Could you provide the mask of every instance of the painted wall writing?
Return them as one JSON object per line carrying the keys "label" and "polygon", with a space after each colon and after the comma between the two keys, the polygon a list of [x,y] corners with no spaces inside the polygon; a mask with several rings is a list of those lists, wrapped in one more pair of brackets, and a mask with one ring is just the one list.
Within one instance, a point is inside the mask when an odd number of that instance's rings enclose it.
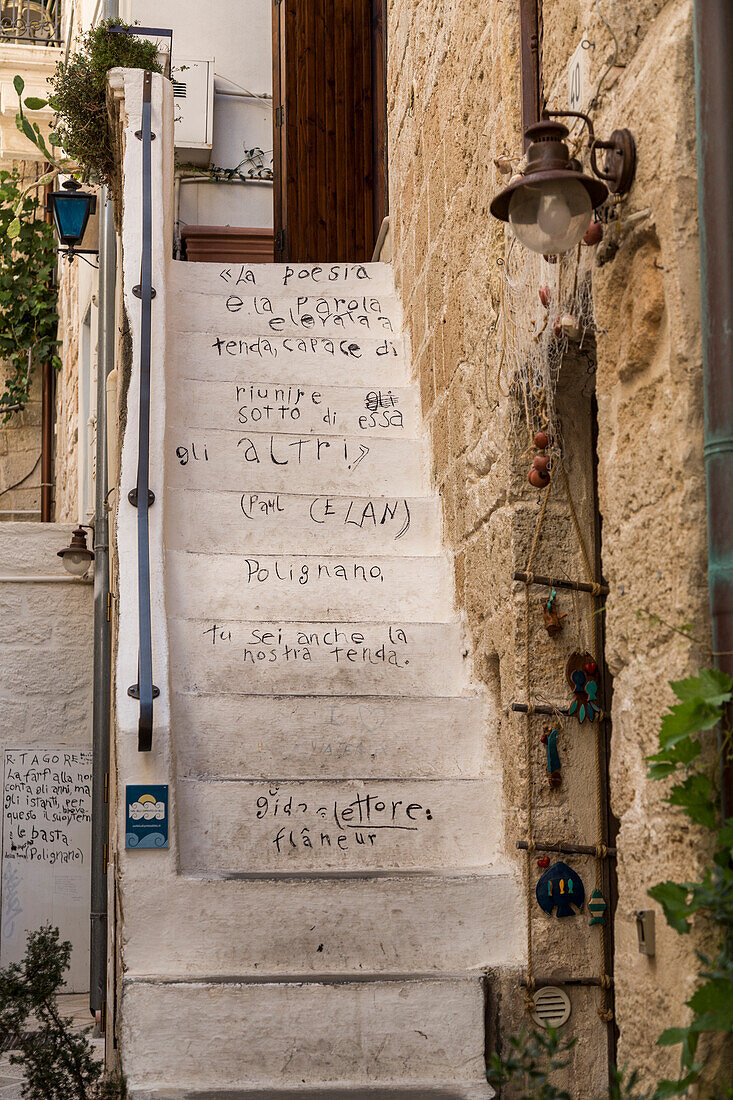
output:
{"label": "painted wall writing", "polygon": [[27,933],[47,922],[59,927],[62,938],[72,941],[73,950],[68,985],[70,992],[88,989],[88,950],[92,772],[92,752],[60,746],[41,750],[16,748],[5,750],[3,764],[2,868],[0,878],[0,963],[5,964],[22,959]]}

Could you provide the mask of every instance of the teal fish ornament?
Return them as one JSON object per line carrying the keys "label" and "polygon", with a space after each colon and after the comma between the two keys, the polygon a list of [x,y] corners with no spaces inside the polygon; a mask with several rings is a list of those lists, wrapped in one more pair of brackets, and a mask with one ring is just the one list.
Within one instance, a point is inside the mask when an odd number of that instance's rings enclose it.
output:
{"label": "teal fish ornament", "polygon": [[606,923],[604,915],[607,908],[607,905],[600,890],[595,889],[592,894],[587,906],[588,910],[591,914],[590,926],[598,925],[605,926]]}

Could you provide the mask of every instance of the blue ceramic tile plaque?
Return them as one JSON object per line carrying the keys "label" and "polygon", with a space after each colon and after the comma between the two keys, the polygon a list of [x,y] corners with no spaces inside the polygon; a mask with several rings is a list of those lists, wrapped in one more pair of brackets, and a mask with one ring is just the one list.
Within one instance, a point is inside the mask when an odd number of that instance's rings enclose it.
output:
{"label": "blue ceramic tile plaque", "polygon": [[168,785],[126,785],[126,835],[125,848],[130,849],[168,849]]}

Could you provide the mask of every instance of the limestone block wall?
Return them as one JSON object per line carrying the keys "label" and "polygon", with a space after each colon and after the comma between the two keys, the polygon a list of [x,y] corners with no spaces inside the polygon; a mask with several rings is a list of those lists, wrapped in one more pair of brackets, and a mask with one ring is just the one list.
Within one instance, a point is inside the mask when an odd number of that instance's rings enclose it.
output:
{"label": "limestone block wall", "polygon": [[[649,1082],[674,1069],[678,1055],[653,1045],[663,1026],[683,1021],[696,970],[694,937],[681,939],[656,911],[657,957],[638,954],[633,911],[653,907],[646,890],[662,879],[693,875],[701,843],[662,802],[663,789],[646,781],[644,758],[654,747],[660,716],[672,698],[665,683],[709,662],[702,431],[701,362],[691,4],[689,0],[544,2],[544,84],[550,107],[567,105],[567,60],[583,39],[589,41],[587,77],[592,89],[608,68],[593,118],[600,137],[623,125],[635,133],[639,158],[637,180],[621,213],[650,212],[624,233],[614,259],[591,270],[597,327],[598,477],[604,573],[611,587],[606,618],[606,654],[614,680],[610,795],[619,823],[619,897],[615,929],[616,1018],[620,1030],[619,1061],[638,1067]],[[503,153],[521,156],[518,2],[446,3],[435,0],[392,0],[389,6],[388,85],[391,230],[394,262],[425,411],[432,425],[434,475],[443,499],[445,530],[456,554],[457,587],[477,653],[476,668],[499,705],[502,718],[497,735],[505,764],[509,850],[526,829],[525,723],[508,706],[525,695],[524,596],[510,575],[524,566],[538,511],[538,494],[525,482],[529,461],[511,434],[511,400],[497,381],[502,344],[495,330],[506,244],[504,227],[489,215],[489,201],[505,182],[492,162]],[[538,761],[533,792],[536,829],[581,833],[593,825],[589,790],[571,786],[582,776],[592,785],[592,755],[577,741],[561,801],[549,800]],[[577,365],[563,366],[567,468],[582,527],[589,532],[593,518],[588,410],[577,397]],[[575,1058],[576,1095],[590,1096],[589,1085],[602,1081],[591,1052],[603,1042],[593,994],[574,994],[572,1027],[581,1040]],[[560,934],[543,927],[543,970],[598,968],[586,935],[575,927]],[[551,538],[541,552],[573,577],[581,563],[561,509],[550,507]],[[521,1022],[522,989],[506,977],[497,982],[506,1030],[515,1010]],[[550,692],[552,673],[540,633],[532,634],[536,688]],[[693,646],[673,628],[692,622],[703,645]],[[586,614],[566,606],[579,622]]]}

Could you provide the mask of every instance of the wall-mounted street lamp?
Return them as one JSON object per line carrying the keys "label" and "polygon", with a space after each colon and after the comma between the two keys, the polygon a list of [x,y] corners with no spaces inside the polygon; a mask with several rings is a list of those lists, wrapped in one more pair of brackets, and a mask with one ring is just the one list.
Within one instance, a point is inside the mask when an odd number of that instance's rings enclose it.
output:
{"label": "wall-mounted street lamp", "polygon": [[78,181],[71,179],[63,183],[61,190],[49,193],[47,197],[47,208],[52,214],[57,235],[61,244],[67,247],[59,249],[60,253],[67,255],[70,262],[79,254],[99,254],[97,249],[81,249],[77,247],[83,239],[90,214],[96,212],[96,196],[83,191]]}
{"label": "wall-mounted street lamp", "polygon": [[[579,161],[572,159],[565,141],[569,132],[566,125],[547,118],[526,128],[525,134],[530,140],[523,174],[517,176],[491,201],[490,212],[499,220],[508,221],[519,241],[532,251],[550,255],[567,252],[580,242],[588,229],[593,211],[603,203],[609,193],[624,194],[630,189],[635,173],[636,159],[634,138],[628,130],[615,130],[608,142],[596,140],[591,119],[578,112],[548,112],[545,116],[581,117],[588,127],[591,168],[595,176],[585,175]],[[599,168],[596,157],[599,149],[607,151],[604,169]]]}
{"label": "wall-mounted street lamp", "polygon": [[95,555],[93,551],[88,549],[84,525],[80,525],[73,531],[70,545],[57,552],[57,556],[62,558],[64,569],[73,576],[82,577],[86,574]]}

